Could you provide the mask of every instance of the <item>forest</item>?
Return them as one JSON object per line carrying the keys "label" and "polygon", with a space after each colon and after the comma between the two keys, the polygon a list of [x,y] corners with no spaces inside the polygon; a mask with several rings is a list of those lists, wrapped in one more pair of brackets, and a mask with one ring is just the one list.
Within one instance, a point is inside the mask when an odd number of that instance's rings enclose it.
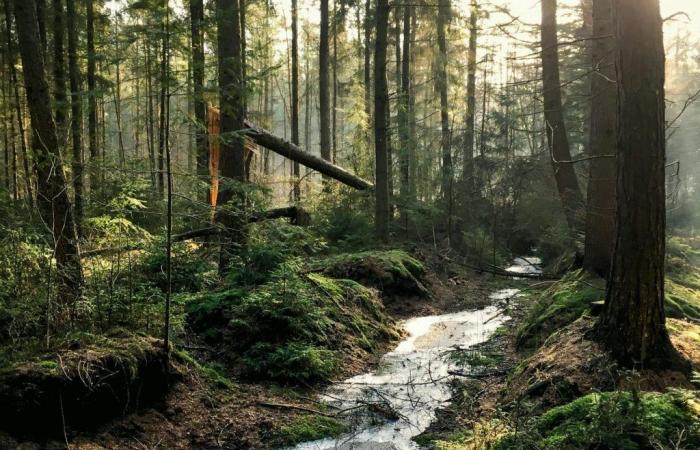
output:
{"label": "forest", "polygon": [[373,450],[700,449],[700,4],[685,0],[0,0],[0,450],[215,449]]}

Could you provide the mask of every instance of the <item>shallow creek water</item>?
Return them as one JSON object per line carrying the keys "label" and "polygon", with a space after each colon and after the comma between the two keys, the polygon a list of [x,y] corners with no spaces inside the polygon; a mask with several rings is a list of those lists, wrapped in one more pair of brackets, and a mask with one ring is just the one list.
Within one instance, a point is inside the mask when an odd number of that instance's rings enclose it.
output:
{"label": "shallow creek water", "polygon": [[[402,323],[407,336],[394,350],[383,356],[376,370],[353,377],[330,387],[320,399],[341,411],[347,411],[354,431],[336,438],[308,442],[295,446],[296,450],[409,450],[419,448],[411,439],[426,430],[436,416],[436,410],[447,405],[451,396],[449,371],[456,368],[447,355],[454,349],[468,349],[489,339],[499,326],[509,319],[495,305],[519,294],[518,289],[503,289],[489,295],[494,305],[479,310],[440,315],[411,318]],[[385,422],[367,412],[366,404],[387,405],[398,415],[398,419]],[[517,258],[508,269],[515,274],[537,270],[539,261],[533,258]]]}

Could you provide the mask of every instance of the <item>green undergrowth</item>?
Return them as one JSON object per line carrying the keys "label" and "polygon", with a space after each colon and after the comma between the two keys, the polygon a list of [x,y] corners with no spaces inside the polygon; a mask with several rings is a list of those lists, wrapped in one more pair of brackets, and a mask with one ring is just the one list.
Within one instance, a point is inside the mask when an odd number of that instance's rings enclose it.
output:
{"label": "green undergrowth", "polygon": [[592,302],[604,299],[604,281],[581,270],[567,274],[560,280],[543,292],[533,305],[527,316],[519,327],[517,337],[517,344],[519,348],[537,348],[554,332],[573,322],[589,309]]}
{"label": "green undergrowth", "polygon": [[[518,331],[517,340],[518,347],[522,349],[534,349],[543,344],[550,335],[571,323],[589,311],[593,302],[605,300],[605,284],[604,280],[580,270],[569,273],[542,293],[535,301]],[[667,251],[665,291],[665,309],[668,317],[681,319],[700,320],[700,239],[673,237],[668,240]]]}
{"label": "green undergrowth", "polygon": [[331,277],[352,279],[365,285],[377,288],[384,294],[393,295],[417,295],[424,296],[429,293],[424,284],[425,268],[422,263],[402,250],[386,250],[382,251],[368,251],[357,253],[347,253],[333,256],[316,261],[311,264],[313,270],[320,272]]}
{"label": "green undergrowth", "polygon": [[700,405],[697,393],[673,390],[666,393],[647,393],[625,392],[593,393],[577,399],[570,403],[552,409],[526,423],[517,434],[512,433],[500,438],[492,448],[501,450],[545,448],[550,449],[623,449],[628,450],[643,449],[698,448],[700,444]]}
{"label": "green undergrowth", "polygon": [[666,311],[668,316],[676,318],[689,318],[693,320],[700,320],[700,238],[689,238],[673,237],[668,240],[667,248],[666,271]]}
{"label": "green undergrowth", "polygon": [[246,376],[289,382],[302,383],[327,380],[340,371],[342,362],[349,356],[360,357],[376,349],[381,343],[395,339],[398,335],[393,322],[385,313],[383,305],[376,292],[350,280],[332,278],[316,273],[304,273],[297,265],[285,264],[270,275],[270,280],[248,292],[236,288],[220,292],[204,294],[191,301],[186,308],[188,322],[193,330],[207,337],[212,342],[233,351],[235,362]]}
{"label": "green undergrowth", "polygon": [[173,353],[174,358],[179,362],[186,365],[189,368],[216,387],[226,389],[232,389],[236,386],[229,378],[224,375],[220,369],[208,364],[203,363],[199,361],[189,353],[183,350],[175,349]]}
{"label": "green undergrowth", "polygon": [[274,444],[281,447],[286,447],[295,445],[304,442],[316,440],[331,437],[336,437],[348,431],[348,426],[339,420],[329,417],[318,415],[305,415],[294,420],[291,424],[281,427],[275,434],[272,439]]}

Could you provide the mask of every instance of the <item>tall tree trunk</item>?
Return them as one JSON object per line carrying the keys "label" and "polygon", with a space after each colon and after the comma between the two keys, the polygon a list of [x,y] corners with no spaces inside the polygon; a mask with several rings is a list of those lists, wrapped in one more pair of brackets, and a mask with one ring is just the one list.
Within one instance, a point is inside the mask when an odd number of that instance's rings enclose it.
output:
{"label": "tall tree trunk", "polygon": [[77,53],[78,38],[77,33],[75,0],[66,0],[66,11],[68,39],[68,59],[71,97],[70,101],[71,107],[72,163],[74,199],[74,212],[76,227],[79,237],[82,233],[82,224],[84,212],[83,203],[83,178],[82,131],[82,102],[80,94],[81,77]]}
{"label": "tall tree trunk", "polygon": [[[300,145],[299,136],[299,69],[298,34],[298,21],[297,0],[292,0],[292,38],[291,97],[291,139],[293,144]],[[293,164],[293,175],[294,179],[293,200],[296,202],[300,201],[301,196],[300,187],[300,168],[299,163],[295,161]]]}
{"label": "tall tree trunk", "polygon": [[119,43],[119,23],[118,21],[115,30],[115,84],[113,94],[115,113],[115,118],[117,130],[119,157],[120,168],[124,169],[126,164],[126,156],[123,135],[122,121],[121,104],[121,68],[120,59],[121,57]]}
{"label": "tall tree trunk", "polygon": [[371,52],[370,48],[371,42],[371,32],[374,22],[372,19],[372,0],[365,0],[364,34],[364,63],[363,68],[365,104],[365,112],[370,124],[371,122],[370,118],[371,116],[371,67],[370,63],[371,59]]}
{"label": "tall tree trunk", "polygon": [[147,39],[145,45],[146,55],[147,111],[147,134],[148,154],[151,183],[151,189],[153,193],[157,192],[158,179],[156,171],[155,142],[154,107],[153,78],[151,46]]}
{"label": "tall tree trunk", "polygon": [[401,65],[401,77],[399,103],[398,109],[399,145],[399,157],[400,189],[401,205],[404,210],[401,217],[407,219],[405,211],[408,205],[411,201],[410,174],[411,153],[409,149],[413,144],[410,135],[410,74],[411,52],[411,11],[412,5],[407,2],[403,7],[403,43]]}
{"label": "tall tree trunk", "polygon": [[[218,25],[218,49],[220,116],[220,156],[219,170],[220,176],[239,183],[244,182],[246,176],[243,140],[234,133],[244,128],[244,91],[241,52],[241,36],[238,0],[217,0],[216,4]],[[232,255],[242,238],[243,226],[238,213],[218,213],[218,218],[227,229],[221,251],[219,270],[223,272],[227,269]],[[243,208],[243,200],[237,193],[237,189],[228,183],[223,183],[218,193],[217,204],[223,208]]]}
{"label": "tall tree trunk", "polygon": [[15,68],[15,47],[12,38],[11,30],[12,0],[4,0],[4,6],[6,30],[6,37],[8,56],[8,61],[11,83],[13,87],[13,99],[15,114],[17,120],[21,149],[21,154],[25,179],[25,187],[27,195],[27,203],[30,208],[34,206],[34,195],[32,187],[32,174],[29,168],[29,154],[26,142],[26,135],[24,125],[24,118],[21,105],[17,72]]}
{"label": "tall tree trunk", "polygon": [[464,140],[463,161],[462,184],[463,193],[462,197],[464,211],[463,218],[468,219],[471,215],[471,202],[475,188],[474,177],[474,148],[475,136],[476,102],[477,41],[478,31],[477,27],[479,10],[476,0],[471,1],[469,40],[467,67],[468,72],[467,87],[467,105],[466,128]]}
{"label": "tall tree trunk", "polygon": [[66,76],[64,58],[64,36],[65,34],[63,4],[62,0],[53,0],[53,64],[55,115],[59,144],[62,146],[65,142],[68,105],[66,94]]}
{"label": "tall tree trunk", "polygon": [[448,221],[448,234],[451,233],[451,219],[453,194],[452,190],[453,178],[453,168],[451,148],[451,134],[449,118],[447,66],[448,57],[447,52],[446,27],[450,19],[451,12],[451,8],[449,0],[440,0],[437,16],[437,24],[438,56],[436,80],[440,98],[441,141],[442,157],[441,182],[441,193],[444,204],[447,209]]}
{"label": "tall tree trunk", "polygon": [[563,113],[559,66],[559,55],[557,31],[557,5],[556,0],[541,0],[542,12],[541,40],[542,54],[543,89],[546,129],[546,134],[558,191],[570,231],[573,237],[580,229],[583,216],[583,198],[571,159],[570,148]]}
{"label": "tall tree trunk", "polygon": [[51,110],[51,100],[48,83],[45,76],[35,5],[31,0],[14,0],[14,7],[22,64],[33,133],[32,146],[35,155],[37,168],[40,212],[46,224],[50,227],[54,244],[54,256],[57,264],[59,305],[65,310],[58,312],[58,318],[75,318],[75,302],[81,297],[83,275],[71,205],[68,195],[66,180],[64,176],[55,124]]}
{"label": "tall tree trunk", "polygon": [[591,161],[590,160],[587,196],[584,265],[585,269],[603,276],[608,276],[614,237],[615,185],[615,158],[617,139],[617,109],[615,57],[615,47],[613,19],[612,0],[593,0],[593,20],[592,53],[593,73],[591,84],[590,136],[589,140]]}
{"label": "tall tree trunk", "polygon": [[169,37],[165,31],[168,26],[167,19],[168,14],[167,10],[168,6],[168,0],[163,0],[163,14],[167,17],[162,22],[161,26],[162,34],[160,68],[160,84],[159,117],[159,133],[157,163],[157,187],[158,195],[160,199],[164,198],[166,185],[165,161],[166,139],[167,139],[166,120],[169,107],[167,100],[168,69],[167,65],[168,41]]}
{"label": "tall tree trunk", "polygon": [[329,162],[331,159],[331,135],[330,112],[329,85],[329,11],[328,0],[321,0],[321,18],[320,31],[319,54],[319,91],[320,113],[320,136],[321,156]]}
{"label": "tall tree trunk", "polygon": [[86,7],[87,33],[87,77],[88,99],[88,147],[90,158],[90,185],[91,197],[98,191],[99,181],[99,157],[97,127],[97,113],[96,58],[94,37],[95,33],[94,22],[94,0],[86,0]]}
{"label": "tall tree trunk", "polygon": [[[204,79],[205,61],[203,31],[202,28],[204,17],[204,13],[203,0],[189,0],[192,53],[192,76],[194,99],[195,139],[196,148],[197,174],[198,178],[202,181],[206,180],[209,175],[209,167],[206,128],[206,107],[203,94],[204,88]],[[210,194],[206,192],[202,196],[206,200]]]}
{"label": "tall tree trunk", "polygon": [[389,9],[388,0],[377,0],[376,7],[376,28],[374,67],[374,80],[375,84],[374,101],[374,129],[376,177],[375,186],[375,226],[378,239],[383,242],[389,242],[389,217],[390,213],[388,172],[387,111],[389,99],[387,81],[386,67],[388,40],[388,31]]}
{"label": "tall tree trunk", "polygon": [[617,172],[616,233],[611,272],[607,288],[606,300],[598,330],[606,345],[623,364],[645,367],[666,368],[690,368],[680,361],[671,343],[665,325],[664,303],[665,215],[665,153],[664,54],[662,22],[658,0],[616,0],[615,39],[619,46],[616,53],[618,108]]}

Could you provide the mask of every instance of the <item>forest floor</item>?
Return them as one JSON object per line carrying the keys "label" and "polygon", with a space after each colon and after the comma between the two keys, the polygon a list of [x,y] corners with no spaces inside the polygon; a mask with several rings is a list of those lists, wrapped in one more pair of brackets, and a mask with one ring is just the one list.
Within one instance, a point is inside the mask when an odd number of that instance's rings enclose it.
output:
{"label": "forest floor", "polygon": [[[518,279],[474,272],[431,249],[417,249],[412,253],[425,263],[430,296],[393,295],[383,298],[388,315],[397,320],[439,314],[480,309],[493,303],[489,295],[501,289],[516,288],[522,293],[507,303],[505,313],[510,319],[489,340],[473,349],[468,365],[484,365],[477,374],[458,377],[452,381],[452,404],[437,412],[437,419],[426,432],[414,439],[424,447],[442,449],[480,448],[523,426],[529,418],[591,392],[629,388],[660,391],[668,387],[694,389],[685,377],[673,372],[622,373],[599,347],[584,337],[594,321],[585,317],[566,326],[539,347],[519,348],[523,324],[531,319],[533,306],[546,289],[551,289],[555,282]],[[232,382],[186,356],[175,355],[174,368],[181,377],[161,403],[111,422],[95,431],[69,435],[64,442],[18,443],[0,435],[0,448],[97,450],[112,449],[273,449],[344,433],[348,429],[337,412],[316,399],[326,386],[293,387],[270,383]],[[671,318],[669,326],[674,343],[696,368],[700,368],[700,326]],[[376,349],[369,358],[353,358],[335,378],[339,380],[374,369],[382,355],[396,345],[393,340]],[[199,357],[201,349],[187,348]]]}
{"label": "forest floor", "polygon": [[[173,359],[176,370],[182,377],[182,381],[175,383],[163,402],[141,411],[113,421],[92,432],[85,432],[69,436],[68,442],[18,443],[0,439],[0,448],[5,441],[24,449],[47,448],[69,448],[75,450],[120,449],[269,449],[340,433],[345,430],[342,421],[336,420],[335,412],[315,399],[325,386],[292,387],[269,383],[229,382],[200,369],[199,364],[176,355]],[[524,286],[523,282],[487,274],[479,274],[458,265],[430,249],[413,253],[427,265],[426,280],[431,293],[428,297],[394,295],[384,299],[387,313],[397,321],[414,317],[478,309],[492,304],[488,294],[505,287]],[[380,357],[396,344],[389,342],[366,359],[351,359],[338,376],[338,380],[369,371],[376,366]],[[188,349],[199,357],[201,348]]]}

